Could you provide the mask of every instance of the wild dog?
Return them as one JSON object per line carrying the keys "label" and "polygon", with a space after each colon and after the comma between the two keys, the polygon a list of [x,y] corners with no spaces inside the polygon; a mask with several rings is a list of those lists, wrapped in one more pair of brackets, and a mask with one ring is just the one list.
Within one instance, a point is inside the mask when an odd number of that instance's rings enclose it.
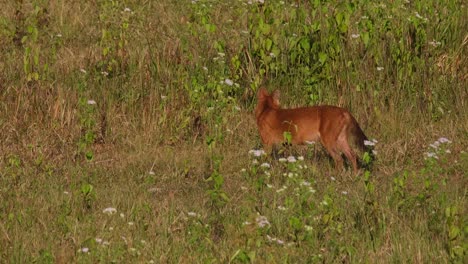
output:
{"label": "wild dog", "polygon": [[368,150],[363,141],[368,140],[364,133],[355,119],[348,110],[340,107],[325,105],[321,106],[303,107],[291,109],[282,109],[279,100],[280,94],[278,89],[271,94],[264,88],[261,88],[258,93],[258,100],[255,112],[256,121],[261,139],[263,144],[266,149],[270,149],[275,145],[284,143],[284,136],[285,132],[291,133],[291,144],[304,144],[308,142],[321,142],[334,161],[337,169],[341,171],[343,168],[343,159],[341,155],[343,153],[352,165],[354,173],[358,173],[357,156],[350,145],[350,138],[352,138],[356,146],[363,150]]}

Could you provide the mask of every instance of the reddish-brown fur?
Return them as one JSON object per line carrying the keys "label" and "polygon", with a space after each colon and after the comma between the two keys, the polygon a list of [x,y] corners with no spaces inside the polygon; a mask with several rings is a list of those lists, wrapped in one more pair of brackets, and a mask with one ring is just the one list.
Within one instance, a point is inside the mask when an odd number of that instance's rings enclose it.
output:
{"label": "reddish-brown fur", "polygon": [[341,153],[345,155],[353,167],[354,172],[357,173],[358,169],[355,153],[349,143],[350,137],[354,138],[356,145],[362,149],[365,149],[364,140],[368,140],[356,120],[346,109],[334,106],[322,106],[304,107],[292,109],[281,109],[279,99],[279,93],[277,90],[270,95],[265,88],[261,88],[258,93],[258,102],[255,111],[256,120],[260,135],[263,143],[266,148],[270,148],[276,144],[284,143],[284,132],[290,132],[292,136],[292,144],[303,144],[309,141],[320,141],[334,160],[336,164],[337,169],[341,170],[343,167],[343,160]]}

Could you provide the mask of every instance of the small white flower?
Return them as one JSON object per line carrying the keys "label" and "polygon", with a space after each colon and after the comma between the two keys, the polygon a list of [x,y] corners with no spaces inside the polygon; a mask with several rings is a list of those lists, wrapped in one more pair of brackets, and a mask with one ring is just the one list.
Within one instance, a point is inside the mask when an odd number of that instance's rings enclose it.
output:
{"label": "small white flower", "polygon": [[111,215],[117,212],[116,208],[110,207],[106,208],[103,210],[103,213],[110,215]]}
{"label": "small white flower", "polygon": [[205,65],[202,69],[205,71],[208,71],[208,69]]}
{"label": "small white flower", "polygon": [[192,217],[196,217],[197,215],[197,213],[193,212],[188,212],[187,215]]}
{"label": "small white flower", "polygon": [[434,149],[438,149],[439,145],[438,143],[440,143],[436,141],[434,144],[430,144],[429,146]]}
{"label": "small white flower", "polygon": [[95,241],[99,244],[101,244],[103,240],[100,238],[95,238]]}
{"label": "small white flower", "polygon": [[236,106],[233,108],[237,111],[240,111],[242,109],[238,106]]}
{"label": "small white flower", "polygon": [[376,67],[377,71],[381,71],[384,70],[384,67],[377,67],[377,69]]}
{"label": "small white flower", "polygon": [[299,156],[297,159],[301,161],[305,160],[304,159],[304,157],[303,156]]}
{"label": "small white flower", "polygon": [[113,227],[109,227],[109,231],[113,231],[115,229]]}
{"label": "small white flower", "polygon": [[124,10],[124,12],[131,12],[131,9],[127,7],[125,7]]}
{"label": "small white flower", "polygon": [[314,193],[316,193],[316,190],[311,187],[309,187],[309,192],[313,194]]}
{"label": "small white flower", "polygon": [[275,58],[277,56],[272,52],[268,55],[272,58]]}
{"label": "small white flower", "polygon": [[274,187],[270,184],[266,184],[267,188],[271,188]]}
{"label": "small white flower", "polygon": [[218,51],[218,55],[221,57],[225,57],[225,53],[219,52]]}
{"label": "small white flower", "polygon": [[296,162],[296,158],[293,156],[289,156],[287,159],[288,162],[292,163]]}
{"label": "small white flower", "polygon": [[225,79],[224,83],[225,81],[225,85],[226,84],[229,86],[231,86],[235,83],[233,81],[229,79]]}
{"label": "small white flower", "polygon": [[86,70],[81,68],[80,71],[85,74],[88,72]]}
{"label": "small white flower", "polygon": [[241,224],[244,225],[249,225],[252,224],[248,221],[245,221]]}
{"label": "small white flower", "polygon": [[428,43],[434,47],[440,46],[441,44],[441,42],[433,40],[434,41],[431,41]]}
{"label": "small white flower", "polygon": [[82,249],[81,247],[81,252],[84,253],[88,253],[89,252],[89,248],[85,247],[83,247]]}
{"label": "small white flower", "polygon": [[355,39],[360,37],[360,34],[353,34],[352,33],[351,38]]}
{"label": "small white flower", "polygon": [[286,175],[290,178],[293,178],[294,176],[295,175],[291,172],[290,172]]}
{"label": "small white flower", "polygon": [[251,150],[250,149],[249,154],[251,154],[256,157],[259,157],[263,155],[266,155],[265,151],[260,149],[261,150],[257,150],[253,149],[255,150]]}
{"label": "small white flower", "polygon": [[282,211],[285,211],[286,209],[286,207],[282,206],[278,206],[277,208]]}
{"label": "small white flower", "polygon": [[448,149],[444,152],[449,153],[450,153],[452,152]]}
{"label": "small white flower", "polygon": [[303,186],[309,186],[312,184],[310,182],[306,181],[302,181],[301,184]]}
{"label": "small white flower", "polygon": [[56,37],[61,38],[62,37],[62,33],[61,35],[60,33],[56,35]]}
{"label": "small white flower", "polygon": [[334,178],[333,176],[329,178],[333,181],[337,180],[335,178],[335,177]]}
{"label": "small white flower", "polygon": [[120,217],[123,218],[125,218],[125,214],[124,213],[120,213]]}
{"label": "small white flower", "polygon": [[437,141],[441,143],[449,143],[449,144],[453,142],[448,139],[444,137],[440,137]]}
{"label": "small white flower", "polygon": [[89,105],[96,105],[97,104],[95,100],[88,100],[87,103]]}
{"label": "small white flower", "polygon": [[256,221],[257,225],[261,228],[268,226],[270,226],[270,222],[268,220],[265,216],[258,216],[256,219]]}
{"label": "small white flower", "polygon": [[160,96],[162,100],[168,99],[167,98],[167,96],[166,95],[162,95]]}
{"label": "small white flower", "polygon": [[284,241],[279,239],[277,239],[276,242],[280,245],[284,245]]}
{"label": "small white flower", "polygon": [[279,162],[285,162],[288,160],[285,158],[279,158]]}
{"label": "small white flower", "polygon": [[343,195],[347,195],[349,193],[347,191],[343,191],[341,192]]}
{"label": "small white flower", "polygon": [[130,226],[133,226],[134,224],[134,222],[128,222],[129,227]]}
{"label": "small white flower", "polygon": [[308,225],[305,225],[304,227],[306,231],[312,231],[313,229],[314,228]]}
{"label": "small white flower", "polygon": [[283,186],[275,192],[279,193],[282,192],[288,188],[285,186]]}
{"label": "small white flower", "polygon": [[257,164],[259,163],[258,160],[254,159],[252,162],[252,164],[256,165]]}
{"label": "small white flower", "polygon": [[155,172],[151,170],[152,171],[149,171],[150,176],[151,175],[155,175]]}
{"label": "small white flower", "polygon": [[110,74],[108,72],[104,71],[103,71],[100,73],[104,76],[108,76]]}
{"label": "small white flower", "polygon": [[266,163],[263,163],[259,166],[265,168],[269,168],[272,166],[270,164],[265,162]]}
{"label": "small white flower", "polygon": [[367,140],[364,140],[364,145],[369,146],[375,146],[375,142]]}
{"label": "small white flower", "polygon": [[62,192],[66,195],[69,195],[69,192],[67,191]]}
{"label": "small white flower", "polygon": [[429,158],[433,158],[438,159],[438,157],[436,153],[432,152],[428,152],[424,154],[427,156],[425,157]]}
{"label": "small white flower", "polygon": [[245,167],[244,169],[243,167],[241,170],[242,173],[245,173],[246,171]]}
{"label": "small white flower", "polygon": [[241,190],[245,190],[244,191],[248,190],[248,188],[244,186],[241,186]]}

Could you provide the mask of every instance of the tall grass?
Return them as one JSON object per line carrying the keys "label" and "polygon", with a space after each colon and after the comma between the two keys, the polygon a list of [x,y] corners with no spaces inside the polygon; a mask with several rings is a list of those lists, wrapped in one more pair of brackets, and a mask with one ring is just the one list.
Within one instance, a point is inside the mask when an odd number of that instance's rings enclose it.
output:
{"label": "tall grass", "polygon": [[[342,3],[323,1],[104,1],[34,1],[4,2],[0,11],[0,258],[4,263],[53,262],[191,262],[460,262],[466,261],[467,123],[467,47],[466,4],[462,1],[353,1]],[[370,138],[377,138],[376,160],[371,170],[355,177],[349,171],[338,175],[320,145],[286,150],[285,162],[249,150],[261,147],[252,112],[259,86],[280,90],[284,107],[323,104],[339,105],[350,109]]]}

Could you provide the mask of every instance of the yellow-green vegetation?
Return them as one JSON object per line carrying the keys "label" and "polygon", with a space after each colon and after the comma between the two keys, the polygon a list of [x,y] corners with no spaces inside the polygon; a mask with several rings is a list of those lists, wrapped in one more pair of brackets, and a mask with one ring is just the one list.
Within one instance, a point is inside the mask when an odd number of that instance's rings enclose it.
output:
{"label": "yellow-green vegetation", "polygon": [[[0,263],[9,263],[309,263],[467,263],[467,199],[468,144],[467,55],[468,31],[466,2],[458,0],[438,1],[415,0],[373,1],[180,0],[143,1],[129,0],[63,1],[33,0],[29,1],[1,1],[0,16]],[[349,170],[339,174],[320,145],[281,149],[277,157],[263,154],[253,114],[257,89],[262,86],[281,91],[284,107],[330,104],[349,108],[374,145],[375,161],[356,176]]]}

